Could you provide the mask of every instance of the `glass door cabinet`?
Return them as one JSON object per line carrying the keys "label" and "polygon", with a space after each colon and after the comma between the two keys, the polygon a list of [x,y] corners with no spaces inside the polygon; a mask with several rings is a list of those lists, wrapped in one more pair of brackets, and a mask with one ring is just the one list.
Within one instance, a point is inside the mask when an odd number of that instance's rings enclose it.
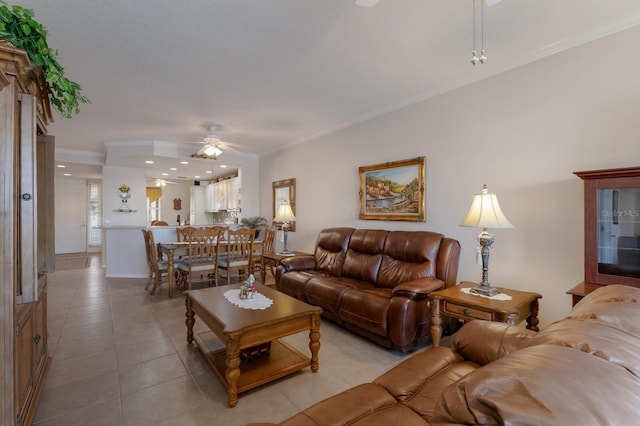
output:
{"label": "glass door cabinet", "polygon": [[574,296],[574,304],[585,295],[602,285],[622,284],[640,287],[640,167],[573,172],[584,181],[584,234],[585,242],[584,253],[585,269],[585,281],[568,292]]}

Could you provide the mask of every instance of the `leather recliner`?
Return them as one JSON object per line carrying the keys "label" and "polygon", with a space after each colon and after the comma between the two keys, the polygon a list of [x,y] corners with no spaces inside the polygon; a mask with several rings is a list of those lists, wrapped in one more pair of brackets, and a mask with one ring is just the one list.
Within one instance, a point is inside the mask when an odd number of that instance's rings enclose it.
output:
{"label": "leather recliner", "polygon": [[323,316],[338,324],[383,346],[406,352],[421,344],[430,342],[430,292],[454,285],[456,281],[460,250],[459,242],[437,233],[424,231],[399,231],[355,229],[342,227],[324,229],[318,235],[314,256],[300,256],[284,259],[276,271],[276,286],[279,291],[306,302],[323,308]]}

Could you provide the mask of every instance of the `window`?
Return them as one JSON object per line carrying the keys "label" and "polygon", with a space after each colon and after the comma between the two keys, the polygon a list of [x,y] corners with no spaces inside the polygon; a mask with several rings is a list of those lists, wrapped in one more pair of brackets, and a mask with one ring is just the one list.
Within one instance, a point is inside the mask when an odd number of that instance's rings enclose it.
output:
{"label": "window", "polygon": [[89,182],[89,222],[90,226],[89,237],[89,247],[99,247],[101,243],[101,230],[96,228],[101,225],[100,204],[100,199],[101,185],[98,183]]}
{"label": "window", "polygon": [[148,210],[147,208],[148,212],[147,216],[148,218],[148,223],[152,223],[154,221],[158,220],[162,220],[161,217],[161,197],[152,202],[149,202],[149,198],[147,198]]}

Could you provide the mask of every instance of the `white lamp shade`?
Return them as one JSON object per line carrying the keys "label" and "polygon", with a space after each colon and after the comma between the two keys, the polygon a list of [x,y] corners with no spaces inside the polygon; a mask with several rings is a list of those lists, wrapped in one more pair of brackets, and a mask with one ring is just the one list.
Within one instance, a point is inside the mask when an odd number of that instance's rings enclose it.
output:
{"label": "white lamp shade", "polygon": [[274,221],[285,222],[291,222],[296,220],[296,219],[289,204],[285,202],[279,206],[278,210],[274,219]]}
{"label": "white lamp shade", "polygon": [[499,205],[496,195],[489,192],[485,184],[482,194],[475,194],[469,211],[460,226],[484,228],[512,228],[513,226],[503,213]]}

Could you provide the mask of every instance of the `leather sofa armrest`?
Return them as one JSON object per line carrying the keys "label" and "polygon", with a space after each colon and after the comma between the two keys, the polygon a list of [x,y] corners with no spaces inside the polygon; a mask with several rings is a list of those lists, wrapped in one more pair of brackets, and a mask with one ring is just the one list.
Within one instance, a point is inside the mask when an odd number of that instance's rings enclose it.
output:
{"label": "leather sofa armrest", "polygon": [[430,293],[444,287],[444,281],[431,277],[429,278],[424,278],[405,282],[398,285],[392,290],[392,296],[403,296],[413,300],[420,300],[428,298]]}
{"label": "leather sofa armrest", "polygon": [[315,257],[311,255],[304,255],[300,256],[295,256],[287,258],[281,260],[280,265],[283,269],[282,273],[294,271],[309,270],[315,270],[316,266]]}
{"label": "leather sofa armrest", "polygon": [[453,348],[465,358],[481,365],[485,365],[521,348],[532,338],[538,334],[536,332],[504,323],[481,320],[474,320],[465,324],[453,337]]}

